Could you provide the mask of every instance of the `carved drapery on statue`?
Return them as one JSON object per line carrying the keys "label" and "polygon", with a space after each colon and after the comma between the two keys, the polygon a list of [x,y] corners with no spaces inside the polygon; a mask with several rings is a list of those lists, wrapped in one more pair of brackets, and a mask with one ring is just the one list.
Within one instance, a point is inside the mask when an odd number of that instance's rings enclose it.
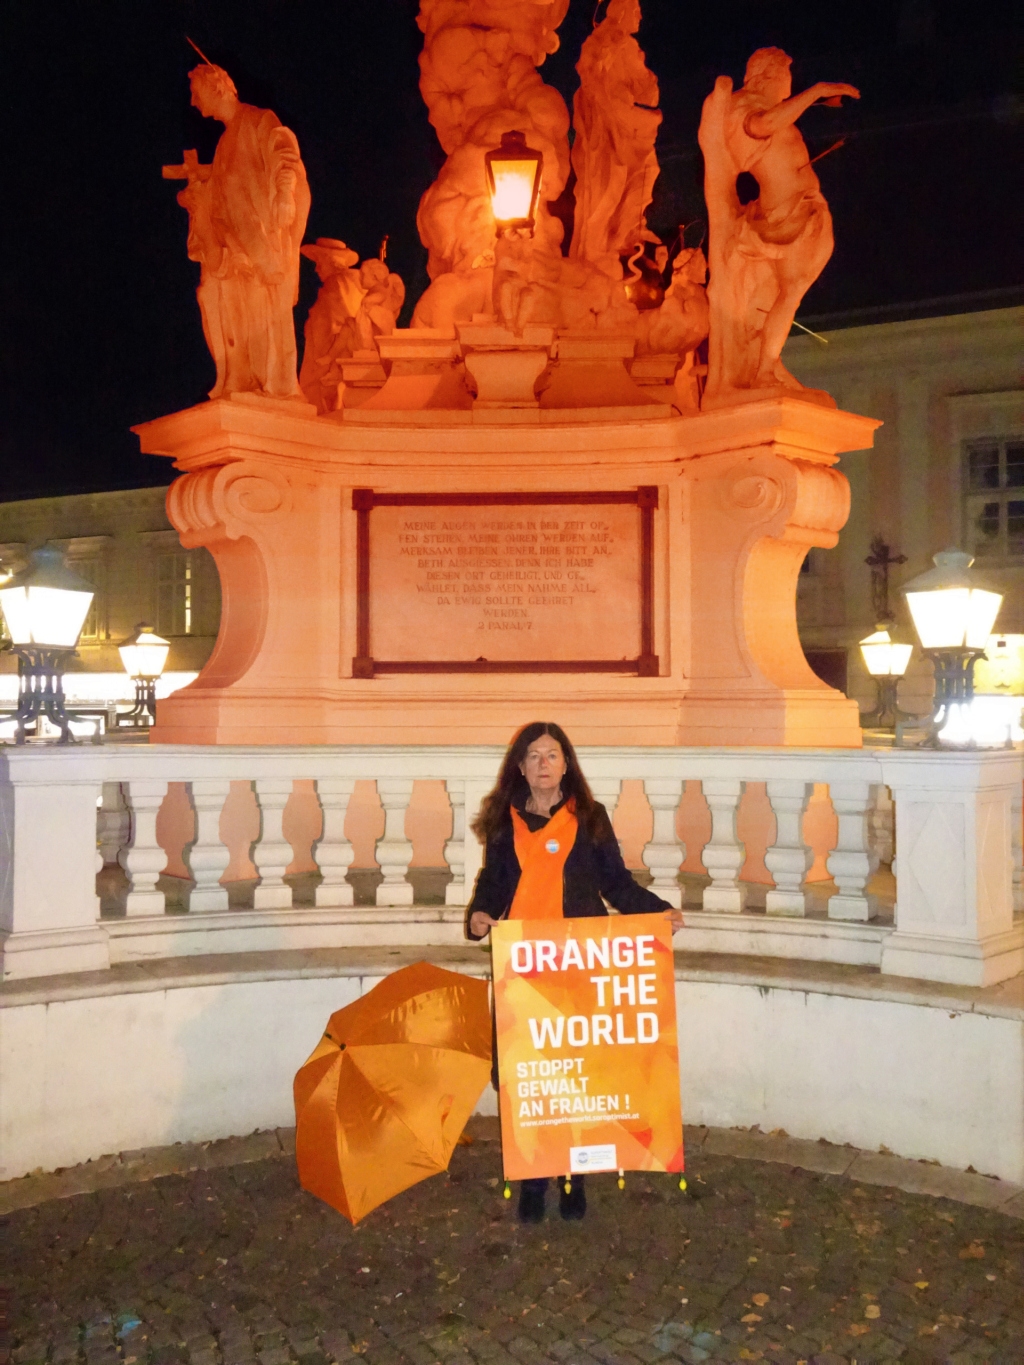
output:
{"label": "carved drapery on statue", "polygon": [[[720,77],[704,104],[698,137],[705,161],[705,196],[709,219],[710,301],[709,371],[703,405],[709,408],[781,392],[797,392],[804,398],[834,406],[829,395],[804,388],[781,362],[781,353],[803,296],[825,266],[833,250],[832,220],[803,139],[794,123],[816,101],[838,104],[843,95],[858,97],[858,92],[849,85],[819,83],[796,97],[791,96],[790,58],[776,47],[755,52],[747,64],[744,85],[736,92],[729,77]],[[744,171],[757,179],[759,198],[741,205],[736,180]]]}
{"label": "carved drapery on statue", "polygon": [[183,166],[164,168],[165,178],[187,179],[188,185],[177,197],[189,214],[188,255],[202,266],[198,296],[204,333],[218,372],[211,399],[235,392],[260,393],[279,398],[301,398],[296,372],[297,355],[292,310],[298,298],[299,252],[311,200],[296,138],[272,112],[241,103],[232,80],[222,68],[206,63],[191,71],[192,102],[202,114],[226,124],[210,166],[200,165],[194,152],[186,153]]}
{"label": "carved drapery on statue", "polygon": [[301,254],[314,261],[322,286],[309,313],[304,330],[305,343],[300,383],[304,396],[323,414],[343,407],[344,363],[357,358],[368,365],[378,361],[377,338],[392,334],[405,297],[404,283],[396,273],[390,271],[383,259],[371,258],[358,265],[358,254],[338,239],[319,238],[315,244],[301,247]]}
{"label": "carved drapery on statue", "polygon": [[647,236],[645,215],[659,171],[654,145],[662,118],[657,79],[647,68],[645,56],[634,36],[641,21],[639,0],[610,0],[606,16],[584,43],[577,67],[581,83],[574,99],[572,164],[576,174],[576,213],[570,254],[573,259],[589,261],[616,278],[620,277],[619,257]]}
{"label": "carved drapery on statue", "polygon": [[500,144],[503,133],[519,130],[543,157],[541,200],[529,255],[538,286],[530,308],[535,321],[554,321],[558,303],[553,295],[560,276],[562,225],[546,206],[562,192],[569,174],[568,111],[559,93],[544,84],[536,68],[558,47],[557,29],[567,10],[568,0],[421,0],[418,22],[426,37],[420,60],[420,89],[447,159],[433,185],[423,194],[416,221],[428,255],[428,271],[432,284],[418,302],[413,326],[447,327],[491,310],[496,231],[487,188],[484,157]]}

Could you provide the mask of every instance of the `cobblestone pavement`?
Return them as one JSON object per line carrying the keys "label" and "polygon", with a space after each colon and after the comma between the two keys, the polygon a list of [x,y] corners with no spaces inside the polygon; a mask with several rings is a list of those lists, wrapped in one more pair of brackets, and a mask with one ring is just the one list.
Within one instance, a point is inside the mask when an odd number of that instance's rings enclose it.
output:
{"label": "cobblestone pavement", "polygon": [[357,1228],[299,1188],[291,1159],[269,1159],[51,1200],[7,1217],[13,1358],[20,1365],[340,1365],[359,1356],[374,1365],[405,1361],[418,1365],[526,1365],[534,1361],[611,1365],[661,1361],[875,1362],[1024,1362],[1024,1221],[985,1209],[775,1164],[697,1153],[689,1164],[690,1192],[683,1196],[670,1177],[630,1177],[622,1193],[612,1177],[591,1177],[587,1220],[522,1227],[501,1195],[499,1147],[480,1139],[456,1150],[449,1174],[425,1181],[373,1213]]}

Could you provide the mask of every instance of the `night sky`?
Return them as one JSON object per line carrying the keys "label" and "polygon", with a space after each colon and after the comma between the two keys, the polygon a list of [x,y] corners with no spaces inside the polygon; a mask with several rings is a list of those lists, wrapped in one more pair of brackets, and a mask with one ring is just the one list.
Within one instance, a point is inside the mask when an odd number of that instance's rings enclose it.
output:
{"label": "night sky", "polygon": [[[416,203],[443,159],[417,88],[420,36],[412,0],[7,0],[0,23],[5,156],[0,421],[0,499],[161,483],[171,474],[168,462],[140,455],[129,425],[202,401],[213,379],[194,294],[199,268],[185,257],[186,216],[159,170],[193,146],[207,162],[222,128],[190,109],[187,72],[198,60],[183,40],[186,32],[234,77],[242,100],[273,109],[298,137],[314,198],[306,237],[339,236],[368,256],[391,234],[389,262],[405,279],[411,304],[426,285],[425,256],[414,230]],[[836,254],[804,302],[801,319],[835,321],[834,315],[881,308],[901,317],[919,300],[952,299],[948,311],[1021,301],[1023,103],[1019,93],[1023,6],[989,0],[724,0],[700,6],[681,0],[645,0],[641,42],[661,83],[664,120],[658,146],[662,168],[649,223],[667,238],[703,216],[702,164],[695,138],[701,103],[720,72],[741,80],[746,59],[757,46],[781,45],[793,56],[795,90],[821,79],[849,81],[862,89],[861,103],[808,112],[800,125],[814,154],[845,134],[849,141],[817,165],[835,220]],[[579,47],[591,24],[595,0],[572,0],[559,51],[541,70],[571,103]],[[304,263],[297,333],[317,289],[312,265]]]}

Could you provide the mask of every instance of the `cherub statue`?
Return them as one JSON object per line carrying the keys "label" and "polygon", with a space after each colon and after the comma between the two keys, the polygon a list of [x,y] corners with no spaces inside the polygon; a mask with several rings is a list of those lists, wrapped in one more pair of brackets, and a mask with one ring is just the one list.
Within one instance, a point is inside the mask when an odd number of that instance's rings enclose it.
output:
{"label": "cherub statue", "polygon": [[[833,249],[832,220],[796,121],[814,103],[840,104],[842,97],[860,98],[853,85],[821,82],[792,97],[791,59],[777,47],[755,51],[747,65],[743,88],[735,92],[730,77],[719,77],[703,108],[698,138],[705,160],[705,197],[709,215],[710,303],[709,372],[702,406],[724,405],[773,391],[798,391],[806,398],[833,405],[828,395],[803,388],[779,358],[801,299],[827,263]],[[744,171],[753,175],[761,189],[758,198],[744,206],[738,201],[737,178]]]}
{"label": "cherub statue", "polygon": [[570,257],[590,261],[619,278],[619,256],[642,240],[653,240],[646,231],[645,215],[659,171],[654,142],[663,116],[658,108],[659,89],[656,77],[647,68],[644,54],[635,38],[641,19],[639,0],[610,0],[606,16],[584,42],[577,68],[582,83],[574,98],[575,141],[572,150],[572,164],[577,176],[575,222]]}
{"label": "cherub statue", "polygon": [[298,298],[299,250],[311,201],[296,138],[271,112],[240,103],[234,83],[223,69],[206,61],[190,73],[192,104],[206,117],[214,118],[226,125],[210,166],[199,166],[195,152],[185,154],[184,165],[163,167],[164,177],[189,181],[177,198],[190,214],[188,254],[203,267],[197,292],[206,340],[216,365],[217,376],[211,399],[235,392],[256,392],[280,398],[302,398],[295,370],[297,355],[292,310]]}
{"label": "cherub statue", "polygon": [[388,269],[383,257],[368,259],[358,266],[358,254],[339,239],[319,238],[314,245],[303,246],[300,253],[313,261],[322,285],[305,323],[305,344],[300,380],[302,392],[321,414],[334,411],[342,407],[343,362],[361,351],[376,355],[376,338],[393,332],[406,293],[401,277]]}
{"label": "cherub statue", "polygon": [[703,250],[699,247],[680,249],[673,262],[671,282],[660,307],[640,313],[636,328],[636,352],[637,356],[675,353],[682,361],[675,384],[680,411],[698,412],[700,395],[695,370],[697,349],[708,335],[709,312],[706,287],[707,263]]}

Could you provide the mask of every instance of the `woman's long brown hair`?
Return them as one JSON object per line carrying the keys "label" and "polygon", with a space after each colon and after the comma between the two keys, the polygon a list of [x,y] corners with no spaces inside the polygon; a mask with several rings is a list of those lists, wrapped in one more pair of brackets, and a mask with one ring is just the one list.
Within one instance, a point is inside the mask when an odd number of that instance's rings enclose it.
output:
{"label": "woman's long brown hair", "polygon": [[593,840],[602,841],[609,833],[607,817],[595,800],[581,769],[573,747],[565,733],[556,723],[534,722],[522,728],[515,736],[506,754],[494,789],[483,799],[478,816],[470,827],[484,845],[496,836],[503,824],[509,820],[511,806],[523,807],[531,792],[520,768],[530,744],[547,734],[558,743],[566,760],[566,771],[560,784],[563,798],[574,800],[577,819]]}

